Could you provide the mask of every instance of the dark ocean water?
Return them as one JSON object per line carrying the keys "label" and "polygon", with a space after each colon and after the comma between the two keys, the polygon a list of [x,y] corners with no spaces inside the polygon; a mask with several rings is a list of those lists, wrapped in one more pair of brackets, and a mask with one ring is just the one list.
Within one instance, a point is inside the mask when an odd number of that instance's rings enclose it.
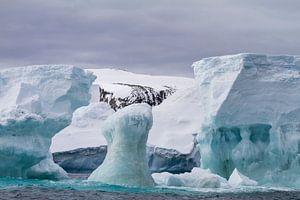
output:
{"label": "dark ocean water", "polygon": [[222,199],[279,199],[300,199],[300,191],[289,190],[281,188],[249,187],[234,189],[203,189],[199,190],[188,188],[165,187],[145,188],[130,188],[85,181],[87,175],[83,174],[71,174],[72,179],[60,181],[36,180],[30,180],[7,178],[0,178],[0,200],[13,199],[55,199],[59,200],[74,199],[152,199]]}
{"label": "dark ocean water", "polygon": [[287,200],[300,200],[300,192],[289,191],[291,192],[283,191],[257,192],[247,193],[238,193],[212,194],[214,193],[206,194],[192,194],[194,195],[186,194],[162,193],[151,193],[119,192],[109,192],[98,190],[81,190],[67,189],[49,188],[28,186],[26,187],[19,187],[3,189],[0,189],[0,200],[9,200],[18,199],[27,200],[31,199],[52,200],[68,200],[83,199],[94,200],[98,199],[113,200],[132,200],[136,199],[147,200],[170,200],[189,199],[193,200],[200,199],[210,200],[217,199],[228,200],[232,199],[245,200],[278,200],[282,199]]}

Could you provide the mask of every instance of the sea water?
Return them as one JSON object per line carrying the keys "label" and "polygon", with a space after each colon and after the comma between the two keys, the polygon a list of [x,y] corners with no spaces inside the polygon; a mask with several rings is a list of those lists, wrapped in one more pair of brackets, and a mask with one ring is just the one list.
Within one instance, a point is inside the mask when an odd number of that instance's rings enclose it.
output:
{"label": "sea water", "polygon": [[117,192],[134,193],[164,193],[184,195],[207,195],[219,193],[240,193],[261,192],[284,191],[295,191],[295,189],[289,188],[277,188],[271,187],[251,186],[247,186],[235,188],[212,188],[210,189],[206,188],[200,189],[181,187],[170,187],[158,186],[150,188],[124,187],[120,186],[104,184],[99,182],[92,182],[84,180],[76,179],[70,179],[58,181],[41,180],[33,179],[6,178],[0,178],[0,190],[3,189],[13,188],[20,187],[38,187],[49,188],[70,190],[91,191]]}

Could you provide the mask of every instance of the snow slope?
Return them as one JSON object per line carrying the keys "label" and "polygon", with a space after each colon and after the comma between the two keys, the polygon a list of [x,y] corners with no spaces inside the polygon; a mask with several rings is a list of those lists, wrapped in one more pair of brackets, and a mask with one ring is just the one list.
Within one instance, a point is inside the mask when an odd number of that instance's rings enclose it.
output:
{"label": "snow slope", "polygon": [[194,142],[194,138],[193,134],[199,132],[201,126],[202,116],[202,110],[200,106],[199,99],[199,95],[196,88],[193,84],[189,85],[187,83],[186,87],[178,90],[172,95],[166,99],[163,103],[153,108],[153,125],[150,131],[148,143],[157,146],[171,149],[175,149],[183,153],[189,153],[193,146]]}
{"label": "snow slope", "polygon": [[[148,144],[156,146],[175,149],[183,153],[187,153],[193,148],[193,138],[192,134],[199,131],[201,118],[198,96],[194,79],[182,77],[162,76],[155,76],[139,74],[113,69],[88,69],[91,71],[98,77],[95,82],[106,90],[112,92],[116,95],[123,97],[130,94],[127,85],[116,85],[113,83],[123,83],[135,85],[147,86],[157,90],[165,89],[165,85],[176,89],[175,93],[169,96],[159,105],[153,107],[153,118],[154,122],[149,134]],[[74,149],[74,148],[98,146],[106,143],[99,130],[93,129],[93,133],[89,131],[88,132],[68,127],[56,136],[51,148],[52,152],[64,151]],[[97,86],[95,85],[92,90],[92,101],[98,101],[99,90],[97,90]],[[71,142],[68,138],[63,136],[71,133],[72,131],[78,138]],[[88,135],[90,137],[95,136],[95,140],[100,142],[89,142],[84,139]],[[68,142],[59,144],[59,140]]]}

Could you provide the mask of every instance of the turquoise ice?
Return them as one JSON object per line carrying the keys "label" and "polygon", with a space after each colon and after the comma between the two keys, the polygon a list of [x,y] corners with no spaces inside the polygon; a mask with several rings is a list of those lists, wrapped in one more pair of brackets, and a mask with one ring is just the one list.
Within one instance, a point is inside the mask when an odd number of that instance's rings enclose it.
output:
{"label": "turquoise ice", "polygon": [[52,65],[44,65],[40,66],[32,66],[15,68],[11,68],[0,71],[0,170],[0,176],[47,179],[59,179],[68,177],[66,172],[53,162],[49,149],[52,137],[63,128],[69,125],[74,110],[89,103],[90,96],[89,91],[91,85],[95,78],[95,76],[81,69],[72,66]]}
{"label": "turquoise ice", "polygon": [[102,132],[107,141],[108,147],[108,151],[104,162],[92,173],[88,179],[90,181],[95,181],[115,185],[120,185],[132,187],[150,187],[155,185],[150,173],[146,157],[146,145],[149,131],[152,126],[152,114],[151,107],[147,104],[133,104],[118,111],[109,117],[105,122]]}

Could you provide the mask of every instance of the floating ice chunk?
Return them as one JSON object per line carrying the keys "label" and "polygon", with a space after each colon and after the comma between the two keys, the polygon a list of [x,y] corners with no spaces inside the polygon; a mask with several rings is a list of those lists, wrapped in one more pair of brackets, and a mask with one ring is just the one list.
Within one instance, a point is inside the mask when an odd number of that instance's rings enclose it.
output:
{"label": "floating ice chunk", "polygon": [[87,105],[90,99],[89,88],[96,77],[90,73],[78,68],[72,66],[52,65],[43,65],[41,66],[35,66],[12,68],[0,71],[0,170],[0,176],[4,176],[30,178],[43,178],[58,179],[66,177],[66,173],[57,165],[52,160],[49,150],[51,139],[54,135],[69,124],[71,120],[73,111],[81,106]]}
{"label": "floating ice chunk", "polygon": [[107,118],[103,127],[102,132],[107,141],[108,147],[108,151],[104,162],[92,173],[88,179],[90,181],[97,181],[109,184],[117,185],[121,185],[133,187],[149,187],[155,185],[150,173],[146,157],[146,144],[149,131],[152,125],[152,116],[151,107],[146,104],[134,104],[118,111],[114,114]]}
{"label": "floating ice chunk", "polygon": [[28,169],[26,173],[26,177],[28,178],[37,179],[49,179],[56,180],[63,179],[67,177],[67,174],[62,168],[58,167],[57,166],[54,162],[51,155],[50,157],[46,159],[44,159],[42,161]]}
{"label": "floating ice chunk", "polygon": [[230,185],[235,187],[240,186],[256,186],[258,183],[256,181],[252,180],[246,176],[242,174],[235,168],[228,181],[228,182]]}
{"label": "floating ice chunk", "polygon": [[209,169],[194,168],[190,173],[176,174],[171,174],[166,172],[162,173],[156,173],[152,174],[152,176],[157,184],[161,185],[172,186],[182,187],[201,188],[215,188],[226,187],[227,185],[227,180],[215,174],[212,174]]}

